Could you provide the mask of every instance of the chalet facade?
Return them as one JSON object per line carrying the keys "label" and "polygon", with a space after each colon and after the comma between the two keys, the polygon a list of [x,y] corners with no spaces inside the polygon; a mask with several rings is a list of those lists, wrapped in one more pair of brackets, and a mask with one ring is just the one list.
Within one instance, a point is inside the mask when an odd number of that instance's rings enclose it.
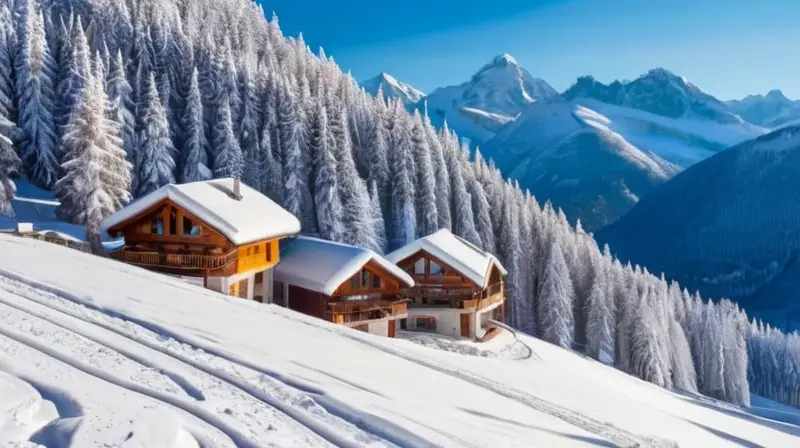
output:
{"label": "chalet facade", "polygon": [[238,179],[218,179],[209,181],[167,185],[133,202],[103,221],[101,229],[114,237],[124,237],[124,246],[110,255],[117,260],[174,276],[232,296],[269,303],[272,299],[272,269],[279,261],[279,241],[300,232],[300,223],[295,217],[258,191],[240,183]]}
{"label": "chalet facade", "polygon": [[302,236],[287,241],[281,252],[281,262],[274,270],[274,303],[305,314],[380,336],[394,337],[399,326],[398,322],[407,317],[407,299],[398,297],[399,291],[414,287],[412,278],[392,263],[370,250],[333,242]]}
{"label": "chalet facade", "polygon": [[392,261],[413,278],[415,286],[402,293],[410,300],[407,320],[403,326],[408,329],[434,332],[454,337],[483,338],[489,326],[489,320],[505,321],[505,293],[504,278],[508,273],[495,257],[446,230],[442,230],[420,239],[386,256],[388,260]]}

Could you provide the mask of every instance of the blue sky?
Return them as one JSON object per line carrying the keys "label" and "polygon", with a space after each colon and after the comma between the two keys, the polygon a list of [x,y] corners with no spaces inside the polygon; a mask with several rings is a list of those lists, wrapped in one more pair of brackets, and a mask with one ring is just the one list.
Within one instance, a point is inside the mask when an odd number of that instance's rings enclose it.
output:
{"label": "blue sky", "polygon": [[632,79],[654,67],[663,67],[685,77],[706,91],[722,99],[731,99],[780,87],[789,98],[800,99],[800,28],[796,25],[800,12],[800,0],[784,0],[482,0],[274,0],[265,3],[265,9],[277,11],[284,33],[292,35],[302,32],[312,48],[322,47],[360,81],[385,71],[427,93],[440,86],[462,83],[496,54],[510,53],[535,76],[545,79],[558,90],[565,90],[579,75],[590,74],[605,82],[615,79]]}

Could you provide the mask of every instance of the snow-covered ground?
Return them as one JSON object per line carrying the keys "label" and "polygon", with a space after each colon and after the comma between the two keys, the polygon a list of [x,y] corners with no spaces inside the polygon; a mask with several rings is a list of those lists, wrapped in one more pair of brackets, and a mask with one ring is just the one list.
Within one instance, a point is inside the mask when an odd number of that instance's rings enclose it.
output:
{"label": "snow-covered ground", "polygon": [[[579,446],[800,447],[800,427],[782,421],[765,419],[721,403],[675,394],[635,379],[593,361],[526,336],[499,335],[485,346],[497,356],[479,356],[467,349],[440,350],[470,343],[454,341],[434,347],[424,341],[382,338],[333,325],[280,308],[227,297],[157,274],[40,241],[0,235],[0,446],[120,446],[167,447],[261,446],[544,447]],[[506,356],[501,353],[511,345],[531,350],[528,356]]]}

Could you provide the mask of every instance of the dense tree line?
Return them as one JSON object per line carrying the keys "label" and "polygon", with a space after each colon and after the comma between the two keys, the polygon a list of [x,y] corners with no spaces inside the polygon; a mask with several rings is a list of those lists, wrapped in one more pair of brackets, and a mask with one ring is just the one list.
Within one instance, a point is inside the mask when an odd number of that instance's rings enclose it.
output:
{"label": "dense tree line", "polygon": [[187,182],[235,176],[272,198],[298,217],[305,233],[385,252],[445,227],[478,246],[497,254],[508,270],[509,321],[513,326],[563,347],[572,348],[652,383],[689,392],[699,392],[742,405],[749,405],[749,383],[760,393],[787,402],[796,401],[796,364],[773,369],[769,359],[800,359],[797,337],[750,326],[744,312],[728,301],[705,301],[637,266],[623,266],[605,247],[601,252],[592,237],[547,203],[542,206],[515,182],[504,179],[493,163],[470,151],[446,125],[436,130],[425,113],[409,114],[400,102],[368,95],[324,53],[313,54],[301,38],[284,38],[276,16],[268,22],[259,6],[240,0],[198,2],[190,0],[0,0],[0,213],[9,214],[15,176],[22,175],[40,187],[53,190],[61,202],[57,213],[65,220],[86,226],[89,240],[98,245],[100,220],[130,201],[171,182]]}

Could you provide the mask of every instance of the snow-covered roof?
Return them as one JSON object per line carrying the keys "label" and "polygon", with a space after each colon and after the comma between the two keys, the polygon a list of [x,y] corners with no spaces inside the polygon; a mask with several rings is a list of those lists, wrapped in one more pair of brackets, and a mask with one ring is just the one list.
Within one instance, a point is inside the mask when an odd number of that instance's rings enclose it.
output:
{"label": "snow-covered roof", "polygon": [[398,262],[422,250],[444,262],[473,282],[478,285],[487,285],[490,273],[490,266],[495,265],[503,275],[508,274],[506,270],[495,256],[479,248],[445,229],[441,229],[435,233],[419,239],[387,255],[386,258],[394,263]]}
{"label": "snow-covered roof", "polygon": [[262,240],[282,237],[297,234],[301,229],[298,219],[266,196],[244,184],[240,184],[240,201],[230,197],[235,180],[228,178],[182,184],[169,184],[133,202],[104,220],[101,227],[104,232],[113,227],[136,217],[161,201],[168,199],[183,209],[220,233],[236,245],[240,245]]}
{"label": "snow-covered roof", "polygon": [[274,280],[294,285],[327,295],[332,295],[338,287],[362,269],[368,262],[372,261],[410,287],[414,287],[414,281],[409,275],[393,263],[371,250],[334,242],[304,236],[300,236],[291,240],[281,252],[280,261],[274,269]]}

